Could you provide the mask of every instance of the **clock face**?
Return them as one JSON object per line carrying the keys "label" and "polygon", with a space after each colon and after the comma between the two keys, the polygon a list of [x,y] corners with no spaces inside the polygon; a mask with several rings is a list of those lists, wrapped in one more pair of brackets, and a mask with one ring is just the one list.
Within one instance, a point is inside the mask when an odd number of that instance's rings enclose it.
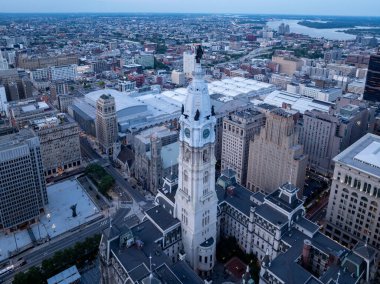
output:
{"label": "clock face", "polygon": [[190,129],[189,128],[185,128],[185,136],[188,138],[190,138]]}
{"label": "clock face", "polygon": [[203,132],[203,137],[204,139],[208,138],[210,134],[210,130],[209,129],[205,129]]}

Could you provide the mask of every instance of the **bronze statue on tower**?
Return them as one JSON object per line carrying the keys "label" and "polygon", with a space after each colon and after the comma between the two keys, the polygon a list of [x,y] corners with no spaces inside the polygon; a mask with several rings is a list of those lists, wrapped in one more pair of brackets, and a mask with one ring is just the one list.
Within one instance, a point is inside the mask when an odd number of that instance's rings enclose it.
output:
{"label": "bronze statue on tower", "polygon": [[201,45],[198,45],[196,51],[196,55],[195,60],[196,58],[196,63],[200,63],[201,59],[202,59],[203,53],[204,53]]}

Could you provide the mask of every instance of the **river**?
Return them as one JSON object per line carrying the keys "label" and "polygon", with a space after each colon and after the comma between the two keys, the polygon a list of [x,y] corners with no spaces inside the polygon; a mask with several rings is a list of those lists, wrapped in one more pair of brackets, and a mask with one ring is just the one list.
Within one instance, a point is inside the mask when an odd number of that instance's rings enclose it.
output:
{"label": "river", "polygon": [[339,29],[321,29],[311,28],[297,24],[300,20],[274,20],[272,21],[268,21],[267,26],[272,29],[277,30],[281,23],[288,24],[290,28],[290,32],[295,33],[307,35],[311,37],[318,38],[323,38],[330,40],[352,40],[357,37],[354,35],[348,34],[338,31],[340,30],[344,30],[343,28]]}

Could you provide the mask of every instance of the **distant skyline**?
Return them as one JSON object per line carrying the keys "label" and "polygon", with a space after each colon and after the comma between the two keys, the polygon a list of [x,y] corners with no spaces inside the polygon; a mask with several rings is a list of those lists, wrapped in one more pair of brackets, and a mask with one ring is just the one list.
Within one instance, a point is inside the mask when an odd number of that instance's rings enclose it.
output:
{"label": "distant skyline", "polygon": [[278,14],[301,15],[320,15],[365,16],[380,16],[380,0],[362,0],[358,1],[336,0],[263,0],[259,1],[255,0],[191,0],[187,1],[181,0],[66,0],[62,1],[56,0],[17,0],[15,1],[1,0],[1,13],[36,13],[95,12],[147,12],[168,13],[173,12],[178,13],[233,13],[256,14]]}

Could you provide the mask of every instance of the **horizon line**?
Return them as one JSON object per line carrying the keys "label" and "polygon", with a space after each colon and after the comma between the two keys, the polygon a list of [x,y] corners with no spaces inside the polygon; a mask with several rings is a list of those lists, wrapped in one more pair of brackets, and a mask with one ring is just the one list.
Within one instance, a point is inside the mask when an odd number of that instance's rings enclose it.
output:
{"label": "horizon line", "polygon": [[0,15],[4,15],[27,14],[43,14],[41,15],[48,14],[182,14],[205,15],[240,15],[263,16],[297,16],[320,17],[341,17],[374,18],[380,18],[380,16],[366,15],[349,15],[317,14],[291,14],[269,13],[243,13],[235,12],[237,13],[229,12],[182,12],[184,11],[178,12],[140,12],[118,12],[114,11],[110,12],[102,12],[78,11],[74,11],[56,12],[52,11],[48,12],[49,11],[41,12],[32,11],[24,12],[16,12],[0,12]]}

